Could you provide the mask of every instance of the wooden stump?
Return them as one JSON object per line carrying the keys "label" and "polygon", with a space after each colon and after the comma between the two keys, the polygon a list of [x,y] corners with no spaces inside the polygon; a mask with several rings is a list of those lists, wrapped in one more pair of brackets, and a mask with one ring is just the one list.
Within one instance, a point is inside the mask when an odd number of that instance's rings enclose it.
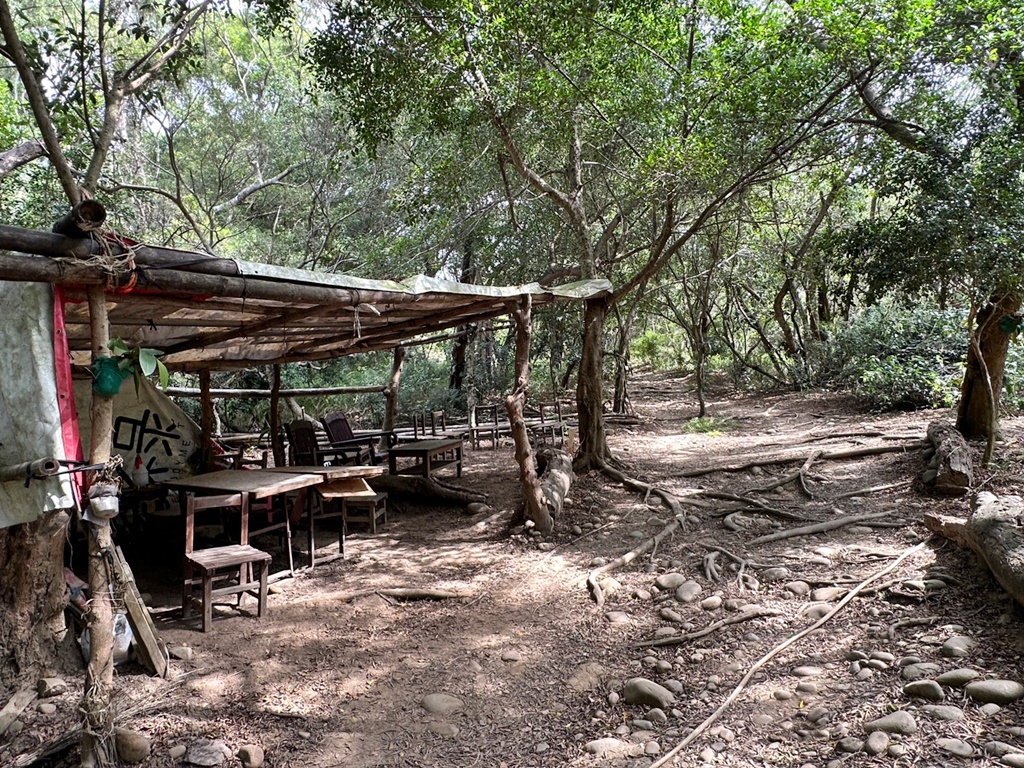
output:
{"label": "wooden stump", "polygon": [[1024,501],[1018,496],[999,497],[987,492],[977,494],[972,514],[966,519],[946,515],[928,514],[924,515],[924,523],[928,529],[974,551],[1000,584],[1019,604],[1024,605],[1024,534],[1021,529],[1024,522]]}
{"label": "wooden stump", "polygon": [[[949,422],[937,421],[930,424],[927,431],[927,437],[934,447],[935,451],[929,471],[925,473],[925,480],[933,485],[936,491],[945,495],[964,495],[973,484],[973,464],[970,449],[964,437]],[[935,475],[931,476],[933,470]]]}

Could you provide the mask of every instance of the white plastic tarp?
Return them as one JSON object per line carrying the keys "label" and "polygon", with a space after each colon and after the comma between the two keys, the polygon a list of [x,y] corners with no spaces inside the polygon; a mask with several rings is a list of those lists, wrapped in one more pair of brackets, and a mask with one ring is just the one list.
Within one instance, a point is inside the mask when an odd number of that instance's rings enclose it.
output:
{"label": "white plastic tarp", "polygon": [[[0,305],[5,310],[0,329],[3,351],[0,355],[0,466],[10,466],[43,458],[66,459],[54,351],[53,289],[49,284],[0,281]],[[70,508],[75,504],[69,474],[30,480],[27,486],[23,480],[0,482],[0,528],[30,522],[50,511]]]}

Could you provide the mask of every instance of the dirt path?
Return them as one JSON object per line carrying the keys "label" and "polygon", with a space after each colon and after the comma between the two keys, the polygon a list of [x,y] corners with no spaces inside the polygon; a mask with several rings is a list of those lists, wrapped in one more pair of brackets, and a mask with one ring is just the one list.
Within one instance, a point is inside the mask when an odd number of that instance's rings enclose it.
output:
{"label": "dirt path", "polygon": [[[934,413],[875,415],[862,413],[846,398],[824,394],[722,398],[709,405],[716,421],[693,433],[693,405],[681,381],[659,379],[640,383],[632,394],[641,423],[611,428],[610,443],[631,474],[682,495],[707,488],[758,499],[762,508],[731,514],[726,500],[693,512],[685,528],[629,567],[613,573],[618,588],[600,611],[583,588],[588,573],[666,527],[669,511],[594,474],[578,479],[554,536],[541,540],[506,527],[518,497],[511,448],[468,452],[464,483],[490,494],[498,518],[467,518],[454,509],[426,509],[399,503],[380,534],[350,536],[348,560],[331,562],[282,585],[262,623],[231,610],[204,636],[169,613],[159,623],[165,640],[192,648],[192,660],[175,662],[176,681],[154,681],[127,667],[118,683],[126,696],[152,705],[131,723],[154,740],[151,766],[180,765],[170,751],[201,738],[222,738],[231,749],[257,743],[272,767],[652,765],[717,708],[755,661],[832,609],[849,589],[929,537],[919,520],[925,510],[964,514],[967,502],[922,496],[914,479],[924,467],[919,451],[813,463],[805,480],[809,496],[795,481],[764,492],[814,451],[897,445],[921,438]],[[876,759],[897,765],[950,763],[957,750],[980,759],[985,748],[1024,752],[1021,703],[986,707],[959,688],[942,685],[904,688],[919,671],[922,680],[965,667],[985,678],[1021,679],[1022,614],[967,554],[940,540],[931,542],[836,613],[824,626],[766,663],[714,724],[679,755],[677,765],[833,766]],[[801,522],[872,512],[888,514],[862,525],[750,547],[750,540]],[[983,478],[990,490],[1011,492],[1020,475],[1022,424],[1009,420],[998,474]],[[75,691],[57,699],[57,713],[25,712],[23,737],[43,738],[70,719],[77,699]],[[640,675],[674,692],[674,702],[660,709],[623,703],[624,681]],[[390,587],[454,588],[471,594],[465,599],[403,602],[369,592]],[[801,461],[752,470],[685,477],[691,470],[793,454]],[[915,728],[869,739],[864,723],[896,710],[907,712]],[[680,644],[644,649],[636,643],[673,638],[759,611],[763,614]],[[427,712],[422,705],[428,694],[447,694],[450,711]],[[680,600],[673,585],[692,580],[700,592],[690,601]],[[963,654],[955,657],[944,643],[962,635]],[[584,750],[598,738],[610,752],[601,757]],[[152,597],[173,604],[174,591]]]}

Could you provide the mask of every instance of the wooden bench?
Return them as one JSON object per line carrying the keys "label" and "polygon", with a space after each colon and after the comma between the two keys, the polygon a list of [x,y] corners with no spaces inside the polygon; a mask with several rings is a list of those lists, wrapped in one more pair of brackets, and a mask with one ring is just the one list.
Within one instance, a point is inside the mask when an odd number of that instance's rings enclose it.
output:
{"label": "wooden bench", "polygon": [[[339,552],[344,555],[344,538],[347,533],[347,525],[350,520],[356,522],[368,522],[372,533],[376,533],[376,520],[383,515],[386,523],[386,494],[373,491],[363,477],[352,477],[333,480],[316,487],[317,494],[321,497],[322,507],[319,513],[311,513],[309,524],[312,533],[314,521],[335,517],[341,517],[341,524],[339,528]],[[368,509],[366,515],[352,514],[353,509]]]}
{"label": "wooden bench", "polygon": [[[252,593],[258,600],[257,617],[262,618],[267,610],[268,574],[271,555],[248,544],[248,517],[249,509],[248,494],[198,496],[188,493],[186,505],[185,554],[182,610],[184,619],[190,619],[194,588],[199,585],[202,608],[202,632],[208,632],[212,624],[212,607],[214,598],[226,595],[238,595],[239,604],[244,593]],[[194,550],[195,513],[202,510],[236,508],[240,509],[240,543]],[[223,582],[229,583],[217,587],[213,585]]]}

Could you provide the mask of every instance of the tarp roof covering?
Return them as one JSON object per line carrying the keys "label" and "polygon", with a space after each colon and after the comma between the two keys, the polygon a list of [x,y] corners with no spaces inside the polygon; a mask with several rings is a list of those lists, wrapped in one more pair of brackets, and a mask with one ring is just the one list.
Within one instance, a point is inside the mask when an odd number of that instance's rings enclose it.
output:
{"label": "tarp roof covering", "polygon": [[322,359],[393,347],[416,337],[506,314],[523,297],[530,296],[535,307],[560,301],[598,297],[612,289],[606,280],[588,280],[550,288],[534,284],[511,287],[479,286],[420,276],[403,281],[380,281],[218,258],[206,254],[114,241],[74,240],[61,235],[0,226],[0,264],[0,280],[49,282],[62,285],[67,303],[65,318],[73,362],[85,365],[90,360],[90,334],[86,287],[99,284],[105,285],[111,337],[121,337],[133,345],[162,350],[167,367],[180,370],[215,369]]}

